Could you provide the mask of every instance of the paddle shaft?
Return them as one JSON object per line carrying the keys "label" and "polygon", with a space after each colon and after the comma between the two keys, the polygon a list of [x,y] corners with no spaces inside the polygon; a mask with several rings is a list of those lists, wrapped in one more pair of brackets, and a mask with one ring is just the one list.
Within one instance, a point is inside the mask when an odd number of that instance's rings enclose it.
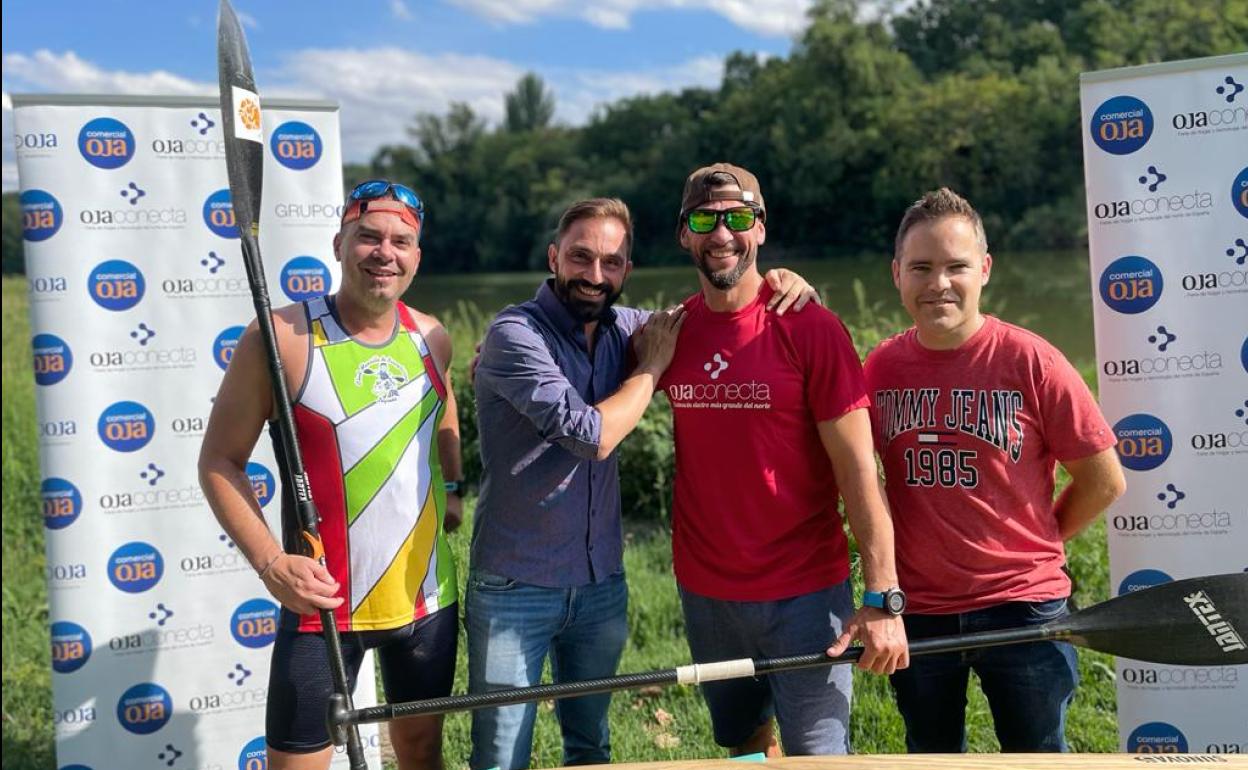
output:
{"label": "paddle shaft", "polygon": [[[568,683],[549,684],[378,706],[339,712],[332,719],[343,724],[358,724],[389,721],[394,719],[581,696],[660,685],[690,684],[736,678],[743,678],[816,667],[852,663],[861,657],[864,648],[854,646],[836,658],[819,653],[774,658],[744,659],[686,666]],[[1045,640],[1059,639],[1065,634],[1045,626],[1033,626],[914,641],[909,646],[910,656],[943,653]]]}

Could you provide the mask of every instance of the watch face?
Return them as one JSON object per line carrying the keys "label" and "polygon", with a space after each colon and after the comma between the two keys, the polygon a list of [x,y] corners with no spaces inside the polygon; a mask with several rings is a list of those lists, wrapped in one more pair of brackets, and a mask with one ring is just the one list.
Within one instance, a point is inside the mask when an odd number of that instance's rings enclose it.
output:
{"label": "watch face", "polygon": [[904,611],[906,603],[905,595],[899,591],[893,591],[886,594],[885,601],[887,610],[893,614],[900,614]]}

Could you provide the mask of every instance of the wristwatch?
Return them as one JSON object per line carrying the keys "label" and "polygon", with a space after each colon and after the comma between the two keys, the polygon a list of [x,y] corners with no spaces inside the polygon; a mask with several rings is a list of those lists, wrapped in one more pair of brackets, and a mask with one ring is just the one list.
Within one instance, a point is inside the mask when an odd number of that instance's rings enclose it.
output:
{"label": "wristwatch", "polygon": [[444,482],[444,486],[446,493],[458,497],[462,497],[464,489],[464,482],[462,481],[448,481]]}
{"label": "wristwatch", "polygon": [[900,615],[904,612],[907,602],[905,593],[899,588],[891,588],[880,592],[864,591],[862,602],[863,606],[881,609],[892,615]]}

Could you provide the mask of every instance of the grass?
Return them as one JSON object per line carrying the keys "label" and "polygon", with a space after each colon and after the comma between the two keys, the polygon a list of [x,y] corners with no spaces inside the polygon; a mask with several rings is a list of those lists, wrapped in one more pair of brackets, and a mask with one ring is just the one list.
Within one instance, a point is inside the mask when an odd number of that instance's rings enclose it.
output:
{"label": "grass", "polygon": [[[38,495],[39,474],[26,286],[22,278],[3,278],[3,766],[20,770],[54,767],[47,601],[44,573],[43,531]],[[630,586],[630,637],[620,672],[643,671],[685,663],[689,659],[671,566],[669,530],[659,521],[628,521],[625,560]],[[674,687],[615,695],[610,714],[616,761],[648,761],[717,757],[725,755],[712,741],[709,719],[696,689]],[[1080,649],[1081,685],[1069,717],[1068,738],[1075,752],[1108,752],[1117,750],[1116,709],[1111,657]],[[856,672],[851,731],[856,752],[892,753],[904,751],[902,728],[886,680]],[[1075,599],[1084,607],[1109,596],[1107,548],[1103,523],[1098,523],[1068,546],[1069,561],[1081,584]],[[535,767],[558,766],[561,760],[560,732],[549,705],[540,706],[532,761]],[[977,687],[971,687],[968,726],[971,751],[998,751],[987,706]],[[901,321],[868,305],[859,289],[859,312],[844,315],[860,343],[869,343]],[[462,372],[484,316],[478,309],[466,308],[447,321],[456,335],[460,387],[467,381]],[[460,713],[447,718],[446,753],[449,768],[465,767],[469,751],[469,716]],[[452,540],[464,573],[471,522],[470,518]],[[455,692],[464,692],[467,681],[463,637]]]}

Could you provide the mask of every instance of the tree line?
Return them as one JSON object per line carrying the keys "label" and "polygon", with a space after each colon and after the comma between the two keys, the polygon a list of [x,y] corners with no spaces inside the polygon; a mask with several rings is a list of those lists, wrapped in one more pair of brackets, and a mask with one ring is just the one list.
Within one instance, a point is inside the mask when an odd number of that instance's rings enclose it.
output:
{"label": "tree line", "polygon": [[[369,163],[345,167],[347,185],[376,176],[408,182],[428,203],[424,271],[461,272],[542,269],[551,229],[562,208],[576,199],[604,194],[624,199],[636,216],[635,261],[657,265],[682,259],[674,235],[681,184],[692,168],[722,159],[738,163],[759,175],[768,207],[768,253],[813,259],[888,249],[903,208],[926,189],[949,184],[979,207],[994,246],[1016,250],[1079,247],[1086,241],[1078,76],[1085,71],[1248,50],[1248,0],[922,0],[898,12],[866,19],[857,0],[817,0],[789,56],[764,59],[740,51],[728,56],[719,86],[632,97],[601,106],[582,127],[554,124],[555,99],[537,75],[525,75],[505,98],[506,118],[494,127],[464,103],[453,103],[445,113],[415,115],[407,142],[380,148]],[[20,270],[20,215],[10,193],[4,200],[4,271]]]}

